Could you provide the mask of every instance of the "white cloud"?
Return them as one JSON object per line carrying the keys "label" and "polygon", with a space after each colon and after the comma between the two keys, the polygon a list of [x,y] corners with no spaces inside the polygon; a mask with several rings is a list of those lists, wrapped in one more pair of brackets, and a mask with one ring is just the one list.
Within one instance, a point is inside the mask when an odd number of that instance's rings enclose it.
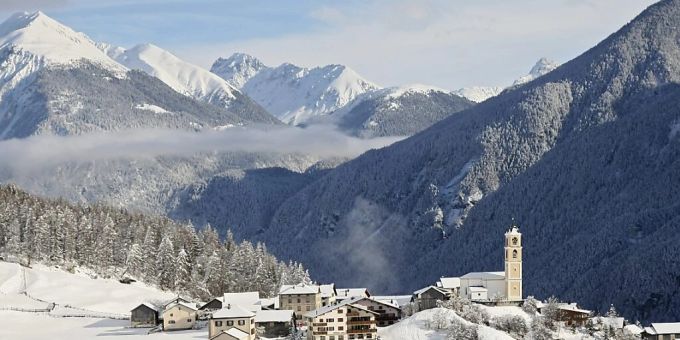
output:
{"label": "white cloud", "polygon": [[44,135],[4,141],[0,142],[0,162],[6,170],[21,172],[40,170],[67,162],[86,162],[102,160],[127,159],[141,159],[162,156],[186,156],[202,153],[226,151],[299,153],[325,157],[354,157],[370,149],[381,148],[402,138],[395,137],[370,139],[366,140],[348,136],[328,126],[313,126],[305,129],[291,127],[233,128],[217,131],[194,132],[181,130],[146,129],[63,137],[59,136]]}
{"label": "white cloud", "polygon": [[350,7],[323,7],[310,12],[310,17],[323,23],[324,27],[316,31],[263,39],[254,39],[221,45],[178,47],[176,53],[208,67],[218,56],[224,56],[236,51],[251,53],[269,64],[276,65],[283,62],[292,62],[307,66],[337,63],[349,65],[370,80],[387,86],[410,83],[425,83],[451,89],[473,85],[506,85],[527,72],[537,59],[544,56],[563,62],[580,54],[621,27],[655,0],[548,1],[538,0],[506,1],[448,1],[428,0],[424,1],[380,1],[360,4]]}

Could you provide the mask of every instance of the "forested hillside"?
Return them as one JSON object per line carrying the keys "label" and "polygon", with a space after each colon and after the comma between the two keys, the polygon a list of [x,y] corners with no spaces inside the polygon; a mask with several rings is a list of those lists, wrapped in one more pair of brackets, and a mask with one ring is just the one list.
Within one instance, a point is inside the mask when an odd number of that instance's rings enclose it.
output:
{"label": "forested hillside", "polygon": [[[630,319],[663,321],[680,318],[678,263],[678,205],[680,189],[680,141],[679,136],[680,108],[680,0],[666,0],[652,6],[625,27],[582,55],[539,78],[451,116],[414,136],[384,149],[371,151],[335,169],[285,202],[276,213],[271,226],[257,239],[266,241],[276,255],[303,260],[313,274],[345,284],[404,292],[432,283],[441,275],[462,275],[470,271],[502,270],[502,236],[514,216],[524,234],[524,292],[545,298],[553,293],[564,300],[575,300],[602,312],[612,302]],[[332,248],[330,256],[319,257],[318,253]],[[305,246],[291,248],[298,241]]]}
{"label": "forested hillside", "polygon": [[0,191],[0,253],[9,258],[16,258],[27,263],[37,262],[59,264],[67,267],[82,266],[92,269],[102,276],[113,277],[131,276],[164,289],[180,292],[205,299],[223,294],[224,292],[257,291],[266,296],[274,296],[282,284],[292,284],[309,281],[309,276],[300,264],[280,262],[268,252],[263,244],[255,244],[245,241],[237,244],[229,233],[224,241],[220,240],[215,230],[209,227],[198,231],[192,226],[179,224],[165,218],[132,213],[99,205],[89,206],[72,205],[60,200],[48,200],[29,195],[14,186],[1,186]]}

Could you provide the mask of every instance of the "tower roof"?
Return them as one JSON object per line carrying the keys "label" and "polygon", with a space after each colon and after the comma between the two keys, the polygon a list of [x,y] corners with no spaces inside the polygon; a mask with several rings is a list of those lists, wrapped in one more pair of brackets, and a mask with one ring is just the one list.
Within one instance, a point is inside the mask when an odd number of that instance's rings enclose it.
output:
{"label": "tower roof", "polygon": [[506,232],[506,235],[521,235],[520,231],[519,233],[519,229],[516,225],[512,224],[514,225]]}

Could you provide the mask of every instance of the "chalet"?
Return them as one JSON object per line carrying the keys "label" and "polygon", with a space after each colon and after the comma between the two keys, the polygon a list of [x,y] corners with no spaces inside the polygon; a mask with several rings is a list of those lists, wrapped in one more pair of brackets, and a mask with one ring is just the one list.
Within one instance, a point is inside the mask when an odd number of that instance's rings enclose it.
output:
{"label": "chalet", "polygon": [[676,340],[680,339],[680,321],[675,323],[652,323],[650,327],[645,327],[641,335],[643,339],[650,340]]}
{"label": "chalet", "polygon": [[180,300],[177,300],[167,304],[162,314],[163,320],[163,330],[169,331],[172,330],[184,330],[193,328],[197,319],[197,310],[194,305]]}
{"label": "chalet", "polygon": [[261,309],[260,302],[259,292],[244,292],[240,293],[225,293],[223,297],[223,305],[239,306],[253,312],[259,311]]}
{"label": "chalet", "polygon": [[450,296],[455,295],[459,295],[461,281],[459,277],[441,277],[439,281],[436,284],[437,287],[445,290],[448,291]]}
{"label": "chalet", "polygon": [[143,303],[131,310],[131,315],[130,319],[132,327],[156,327],[159,322],[159,315],[160,307],[154,305],[150,303]]}
{"label": "chalet", "polygon": [[296,332],[295,319],[295,313],[290,310],[261,310],[256,313],[255,318],[256,333],[261,337],[271,338],[286,337]]}
{"label": "chalet", "polygon": [[505,264],[505,271],[500,272],[474,272],[461,276],[459,288],[460,295],[465,297],[472,301],[522,301],[522,241],[521,234],[516,226],[513,225],[505,234],[505,246],[504,250]]}
{"label": "chalet", "polygon": [[[239,306],[233,306],[228,304],[223,308],[213,313],[209,321],[208,330],[210,340],[216,337],[219,339],[231,339],[227,336],[233,337],[237,334],[246,333],[246,337],[236,338],[240,340],[254,340],[256,335],[255,326],[255,313],[249,310]],[[241,332],[233,331],[229,331],[234,328],[238,329]],[[223,333],[227,333],[227,335],[220,335]]]}
{"label": "chalet", "polygon": [[[558,313],[557,317],[557,321],[567,326],[576,326],[580,327],[585,326],[588,321],[593,313],[592,311],[580,308],[576,303],[561,303],[557,305]],[[548,305],[549,304],[540,303],[537,305],[539,313],[544,313]]]}
{"label": "chalet", "polygon": [[299,325],[302,323],[302,315],[305,313],[322,307],[321,287],[317,285],[302,285],[285,285],[281,287],[279,294],[279,308],[283,310],[290,310],[294,311]]}
{"label": "chalet", "polygon": [[334,339],[338,340],[357,339],[377,339],[376,317],[378,313],[368,310],[366,307],[352,303],[354,299],[347,299],[339,303],[319,308],[304,315],[307,326],[307,340],[327,340]]}
{"label": "chalet", "polygon": [[279,299],[278,297],[274,297],[272,298],[260,298],[259,304],[262,310],[276,310],[280,309],[279,303]]}
{"label": "chalet", "polygon": [[449,299],[448,292],[440,288],[433,286],[429,286],[416,291],[415,291],[412,296],[411,302],[414,304],[418,311],[420,311],[437,307],[437,301],[444,301]]}
{"label": "chalet", "polygon": [[326,306],[337,303],[336,302],[337,292],[334,284],[325,284],[319,286],[321,294],[321,306]]}
{"label": "chalet", "polygon": [[336,302],[338,302],[350,298],[367,298],[371,296],[367,288],[345,288],[341,289],[336,289],[337,294],[336,298]]}
{"label": "chalet", "polygon": [[600,329],[608,329],[613,331],[619,334],[623,332],[625,321],[624,317],[615,317],[599,316],[592,319],[595,324],[600,326]]}
{"label": "chalet", "polygon": [[199,310],[206,311],[213,311],[218,310],[223,308],[223,298],[215,298],[211,300],[202,305],[199,309]]}
{"label": "chalet", "polygon": [[376,323],[378,327],[388,326],[393,324],[397,322],[401,319],[402,315],[402,310],[396,305],[383,301],[367,297],[361,297],[359,298],[355,298],[353,304],[360,305],[365,307],[369,310],[378,313],[376,316]]}

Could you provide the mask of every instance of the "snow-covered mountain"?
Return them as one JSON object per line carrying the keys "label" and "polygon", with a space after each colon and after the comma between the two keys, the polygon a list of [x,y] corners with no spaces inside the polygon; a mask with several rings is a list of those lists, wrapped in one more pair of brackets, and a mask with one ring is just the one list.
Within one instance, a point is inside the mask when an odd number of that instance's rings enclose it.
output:
{"label": "snow-covered mountain", "polygon": [[[0,139],[5,139],[47,133],[63,135],[78,134],[94,131],[108,131],[129,128],[160,127],[194,129],[259,122],[277,122],[274,118],[266,114],[258,105],[223,82],[224,91],[220,92],[217,88],[210,92],[206,79],[196,75],[194,82],[207,83],[204,87],[209,102],[223,101],[230,103],[228,111],[225,105],[209,105],[189,98],[155,78],[128,68],[110,57],[105,51],[113,55],[123,55],[120,49],[96,44],[84,34],[76,32],[41,12],[14,14],[0,25]],[[180,83],[171,83],[169,79],[173,70],[180,82],[197,74],[206,75],[216,83],[222,81],[208,72],[194,69],[185,74],[179,71],[177,64],[171,64],[177,68],[167,67],[168,73],[158,75],[179,89]]]}
{"label": "snow-covered mountain", "polygon": [[330,113],[344,106],[358,96],[370,90],[378,89],[378,86],[364,79],[351,69],[342,65],[330,65],[313,68],[305,68],[286,63],[276,67],[268,67],[255,58],[242,53],[237,53],[226,59],[220,58],[211,66],[211,71],[242,90],[246,94],[283,122],[295,125],[304,123],[313,118]]}
{"label": "snow-covered mountain", "polygon": [[[453,93],[478,103],[484,101],[501,93],[506,88],[495,86],[488,87],[482,86],[473,86],[459,89],[453,92]],[[543,75],[548,73],[557,68],[560,64],[544,57],[539,59],[531,69],[529,73],[515,80],[511,86],[517,86],[531,81]]]}
{"label": "snow-covered mountain", "polygon": [[342,108],[330,114],[330,118],[342,129],[352,134],[364,137],[391,136],[409,136],[421,131],[433,124],[456,112],[471,107],[474,103],[450,92],[439,88],[417,84],[407,86],[387,88],[369,91],[361,95]]}
{"label": "snow-covered mountain", "polygon": [[178,92],[201,101],[222,107],[247,118],[253,122],[268,123],[276,123],[277,120],[256,103],[218,76],[198,66],[192,64],[181,59],[169,52],[151,44],[141,44],[127,50],[106,45],[99,45],[111,57],[129,69],[140,70],[159,79]]}

